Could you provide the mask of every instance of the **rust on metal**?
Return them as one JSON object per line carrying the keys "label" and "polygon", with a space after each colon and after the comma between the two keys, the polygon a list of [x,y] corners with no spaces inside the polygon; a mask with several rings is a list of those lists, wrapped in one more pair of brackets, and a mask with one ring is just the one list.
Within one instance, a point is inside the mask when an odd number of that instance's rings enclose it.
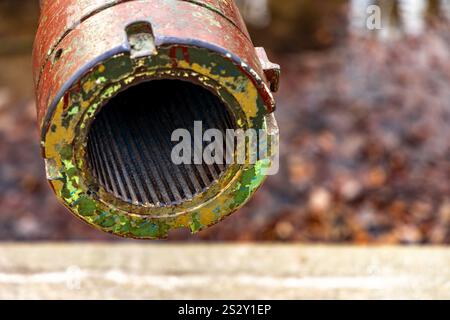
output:
{"label": "rust on metal", "polygon": [[209,127],[221,130],[254,128],[277,132],[273,114],[275,102],[271,92],[278,89],[280,67],[269,61],[263,49],[255,49],[235,2],[230,0],[41,0],[41,15],[34,48],[34,75],[42,151],[50,184],[57,196],[76,216],[101,230],[125,237],[150,239],[165,238],[171,229],[184,228],[197,232],[222,220],[247,202],[265,179],[264,170],[271,165],[270,154],[253,164],[222,166],[218,165],[174,166],[169,162],[170,132],[178,126],[189,126],[190,122],[201,120]]}

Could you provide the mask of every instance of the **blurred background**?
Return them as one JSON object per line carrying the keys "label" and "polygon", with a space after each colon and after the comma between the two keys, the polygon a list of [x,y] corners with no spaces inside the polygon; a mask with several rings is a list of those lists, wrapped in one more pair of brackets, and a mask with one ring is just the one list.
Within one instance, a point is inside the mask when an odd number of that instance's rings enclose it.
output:
{"label": "blurred background", "polygon": [[[238,0],[256,45],[266,47],[272,61],[282,64],[282,88],[276,96],[278,104],[277,115],[281,133],[281,172],[270,178],[249,204],[219,225],[193,236],[186,231],[176,231],[171,234],[170,240],[209,241],[267,241],[345,243],[420,244],[450,244],[450,138],[450,0],[388,0],[382,1],[360,0]],[[0,240],[98,240],[125,241],[95,230],[75,219],[55,198],[46,182],[43,161],[40,157],[31,71],[31,50],[38,17],[38,0],[0,0]],[[373,31],[367,28],[367,7],[375,3],[381,7],[381,25]]]}

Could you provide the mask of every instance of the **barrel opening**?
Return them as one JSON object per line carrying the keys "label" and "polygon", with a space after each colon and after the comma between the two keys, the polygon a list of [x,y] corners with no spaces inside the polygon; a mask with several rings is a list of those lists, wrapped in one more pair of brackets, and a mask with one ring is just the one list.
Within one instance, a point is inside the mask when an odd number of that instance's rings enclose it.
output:
{"label": "barrel opening", "polygon": [[[171,151],[180,141],[172,141],[172,133],[178,129],[188,129],[194,143],[194,121],[201,121],[203,131],[210,129],[219,129],[226,137],[226,129],[236,129],[236,122],[226,106],[219,97],[201,86],[186,81],[176,80],[153,80],[130,87],[121,92],[106,103],[97,115],[88,132],[87,159],[92,176],[98,185],[117,198],[132,204],[166,206],[176,205],[192,199],[197,195],[205,191],[224,174],[227,168],[226,163],[220,164],[174,164]],[[203,142],[204,147],[209,143]]]}

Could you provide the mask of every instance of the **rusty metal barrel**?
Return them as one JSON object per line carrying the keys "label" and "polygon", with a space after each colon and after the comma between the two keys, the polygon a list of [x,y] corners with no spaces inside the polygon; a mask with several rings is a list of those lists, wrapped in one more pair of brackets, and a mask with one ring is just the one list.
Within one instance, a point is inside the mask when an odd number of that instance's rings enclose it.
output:
{"label": "rusty metal barrel", "polygon": [[125,237],[148,239],[166,238],[172,229],[185,228],[197,232],[222,220],[247,202],[263,182],[274,160],[274,149],[250,163],[213,163],[175,164],[171,159],[174,145],[172,134],[178,127],[193,131],[193,124],[201,122],[203,130],[214,129],[226,134],[227,130],[265,130],[274,142],[279,136],[274,116],[275,102],[272,94],[278,87],[280,68],[269,61],[264,49],[254,47],[237,7],[233,0],[41,0],[41,15],[34,48],[34,74],[42,150],[49,182],[57,196],[68,209],[84,221],[104,231]]}

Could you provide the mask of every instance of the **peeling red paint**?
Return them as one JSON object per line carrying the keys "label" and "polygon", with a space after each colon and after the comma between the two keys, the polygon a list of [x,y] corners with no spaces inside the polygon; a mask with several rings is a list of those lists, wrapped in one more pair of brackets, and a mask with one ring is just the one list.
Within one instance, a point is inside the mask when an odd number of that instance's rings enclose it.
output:
{"label": "peeling red paint", "polygon": [[[69,82],[81,67],[87,65],[105,53],[124,46],[124,32],[126,25],[138,20],[151,21],[156,40],[164,42],[164,39],[187,39],[201,43],[208,43],[229,52],[243,61],[262,79],[266,80],[258,57],[250,40],[245,26],[234,2],[230,0],[203,0],[189,1],[175,0],[171,2],[160,0],[137,1],[129,0],[57,0],[57,1],[42,1],[42,14],[34,51],[34,75],[36,86],[39,122],[42,123],[48,107],[47,101],[52,102],[65,84]],[[60,48],[64,53],[53,64],[53,56]],[[270,93],[261,88],[261,93],[267,100]],[[188,55],[183,51],[184,58],[189,61]]]}

